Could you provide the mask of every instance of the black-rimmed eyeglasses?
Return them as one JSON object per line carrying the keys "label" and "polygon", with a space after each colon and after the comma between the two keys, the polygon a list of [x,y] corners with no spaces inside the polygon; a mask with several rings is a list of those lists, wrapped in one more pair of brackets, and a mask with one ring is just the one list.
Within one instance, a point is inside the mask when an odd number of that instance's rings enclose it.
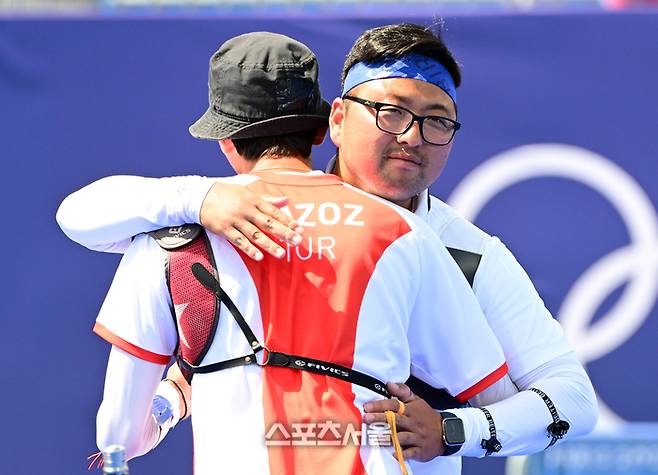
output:
{"label": "black-rimmed eyeglasses", "polygon": [[416,120],[419,124],[421,136],[425,142],[434,145],[446,145],[450,143],[456,131],[461,127],[460,123],[447,117],[432,115],[420,116],[401,106],[380,102],[376,102],[353,96],[345,95],[343,99],[350,100],[375,109],[376,113],[376,124],[379,129],[387,133],[398,135],[405,133],[412,127]]}

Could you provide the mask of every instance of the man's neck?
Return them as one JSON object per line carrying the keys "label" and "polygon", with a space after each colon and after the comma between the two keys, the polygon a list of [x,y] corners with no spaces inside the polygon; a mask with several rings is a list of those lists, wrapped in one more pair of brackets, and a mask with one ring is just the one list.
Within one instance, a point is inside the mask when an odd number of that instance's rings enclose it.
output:
{"label": "man's neck", "polygon": [[[380,197],[390,201],[397,205],[407,209],[412,212],[415,212],[418,202],[418,195],[410,198],[403,201],[399,201],[391,200],[385,197]],[[343,178],[341,171],[341,162],[338,158],[338,154],[332,158],[327,169],[327,173],[332,173],[342,178]]]}
{"label": "man's neck", "polygon": [[311,171],[312,169],[311,159],[310,158],[268,155],[250,163],[254,163],[251,169],[245,170],[244,173],[255,172],[267,170],[291,170],[303,172]]}
{"label": "man's neck", "polygon": [[389,200],[390,201],[412,212],[416,211],[415,210],[416,196],[411,198],[403,201]]}

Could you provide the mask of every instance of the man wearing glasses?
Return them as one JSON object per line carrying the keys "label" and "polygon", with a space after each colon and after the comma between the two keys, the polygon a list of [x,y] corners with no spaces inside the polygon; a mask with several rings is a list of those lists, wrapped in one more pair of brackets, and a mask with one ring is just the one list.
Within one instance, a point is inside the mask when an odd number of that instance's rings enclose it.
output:
{"label": "man wearing glasses", "polygon": [[[483,398],[471,402],[484,408],[453,409],[443,417],[457,416],[468,428],[465,442],[456,455],[517,455],[539,451],[557,442],[569,429],[569,436],[590,432],[596,420],[596,403],[590,381],[563,336],[559,324],[551,317],[522,268],[503,244],[466,221],[447,205],[428,193],[428,188],[440,175],[450,153],[453,138],[460,125],[457,119],[457,88],[461,81],[459,68],[445,44],[430,32],[416,25],[400,24],[367,30],[357,40],[347,56],[342,73],[342,95],[333,101],[330,119],[330,135],[339,150],[334,169],[344,180],[412,211],[426,220],[457,259],[468,278],[487,320],[511,363],[510,375],[521,392],[502,401]],[[407,402],[407,407],[414,410],[403,423],[409,437],[405,456],[426,462],[441,452],[431,441],[437,427],[443,425],[443,443],[451,453],[445,421],[405,387],[395,394]],[[380,401],[366,405],[365,422],[383,421],[382,411],[394,405],[394,401]],[[413,465],[414,470],[424,474],[434,463]]]}
{"label": "man wearing glasses", "polygon": [[[559,324],[553,319],[515,258],[497,238],[485,234],[427,191],[429,186],[438,178],[448,158],[455,132],[459,129],[456,90],[461,80],[459,68],[445,44],[433,33],[417,25],[399,24],[368,30],[359,37],[347,57],[342,74],[343,93],[333,101],[330,119],[330,137],[339,150],[329,169],[349,183],[406,208],[425,219],[437,233],[437,245],[450,247],[466,274],[489,325],[499,341],[510,365],[510,376],[521,392],[503,400],[491,393],[470,401],[474,407],[443,406],[451,411],[438,413],[405,386],[390,385],[391,392],[407,403],[405,414],[398,419],[405,458],[421,461],[413,465],[414,473],[433,473],[440,465],[441,473],[459,473],[459,456],[518,455],[540,451],[562,439],[589,432],[597,420],[596,402],[591,383],[563,335]],[[154,180],[144,179],[128,184],[118,176],[93,184],[68,198],[60,208],[59,223],[71,238],[91,248],[121,250],[134,234],[167,225],[177,225],[189,220],[190,215],[214,232],[224,236],[256,260],[263,259],[260,249],[282,258],[285,250],[259,229],[289,243],[299,239],[294,220],[268,202],[239,187],[209,179],[203,193],[210,189],[204,200],[197,187],[201,178]],[[365,405],[365,422],[383,421],[383,410],[397,409],[397,401],[379,401]],[[164,209],[178,193],[177,208],[188,212],[170,212],[164,220],[149,220],[146,210]],[[83,228],[80,223],[102,214],[106,221],[95,229]],[[119,203],[111,189],[123,191]]]}

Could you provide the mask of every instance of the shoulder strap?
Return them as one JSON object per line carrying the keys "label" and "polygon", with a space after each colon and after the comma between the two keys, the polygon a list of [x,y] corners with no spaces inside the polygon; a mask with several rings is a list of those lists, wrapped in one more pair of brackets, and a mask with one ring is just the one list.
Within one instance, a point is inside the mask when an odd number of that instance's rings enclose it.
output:
{"label": "shoulder strap", "polygon": [[201,226],[185,224],[177,227],[161,229],[150,233],[166,253],[165,271],[167,284],[173,306],[172,311],[179,337],[177,352],[177,359],[185,378],[191,381],[192,373],[185,370],[184,365],[180,365],[181,360],[189,365],[198,366],[205,356],[213,340],[219,319],[220,305],[214,295],[194,278],[191,270],[192,264],[199,263],[217,278],[218,272],[208,237]]}

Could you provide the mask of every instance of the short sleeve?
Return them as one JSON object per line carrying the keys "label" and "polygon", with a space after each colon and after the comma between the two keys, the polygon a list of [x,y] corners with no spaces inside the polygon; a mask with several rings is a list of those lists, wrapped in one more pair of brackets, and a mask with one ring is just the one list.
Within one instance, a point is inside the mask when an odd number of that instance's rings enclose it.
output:
{"label": "short sleeve", "polygon": [[461,402],[466,401],[491,385],[507,374],[507,367],[502,349],[488,324],[468,283],[447,250],[431,231],[416,232],[420,257],[420,287],[414,310],[415,324],[410,325],[408,337],[412,353],[412,374],[436,387],[444,387]]}
{"label": "short sleeve", "polygon": [[510,376],[515,380],[557,357],[570,353],[573,349],[564,336],[561,326],[551,315],[523,268],[499,239],[492,238],[484,253],[474,283],[474,291],[490,325],[500,343],[507,358],[510,370]]}
{"label": "short sleeve", "polygon": [[165,253],[151,237],[142,234],[136,237],[122,259],[96,321],[93,331],[113,345],[139,358],[158,364],[167,364],[175,350],[178,339],[165,278]]}

